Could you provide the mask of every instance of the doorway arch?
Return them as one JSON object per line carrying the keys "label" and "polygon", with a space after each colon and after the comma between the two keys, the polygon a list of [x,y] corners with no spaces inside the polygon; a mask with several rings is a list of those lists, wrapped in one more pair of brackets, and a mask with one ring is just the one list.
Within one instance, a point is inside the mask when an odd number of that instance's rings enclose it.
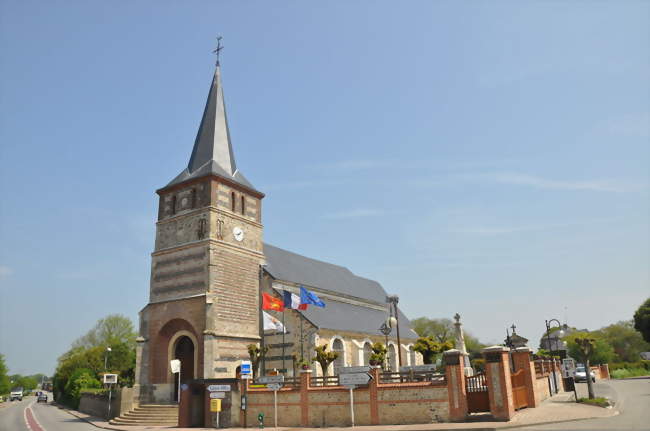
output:
{"label": "doorway arch", "polygon": [[[186,384],[195,379],[196,379],[198,354],[197,349],[198,345],[194,336],[190,333],[186,331],[178,331],[170,341],[169,348],[169,359],[177,359],[181,361],[180,384]],[[179,379],[177,375],[171,373],[171,377],[174,387],[173,400],[178,402]]]}

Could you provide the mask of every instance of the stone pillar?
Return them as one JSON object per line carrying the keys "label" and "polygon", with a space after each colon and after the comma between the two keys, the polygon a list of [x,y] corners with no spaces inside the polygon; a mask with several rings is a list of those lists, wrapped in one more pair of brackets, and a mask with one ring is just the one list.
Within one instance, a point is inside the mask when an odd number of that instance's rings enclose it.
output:
{"label": "stone pillar", "polygon": [[462,351],[455,349],[444,351],[443,355],[445,366],[446,378],[448,391],[449,407],[449,420],[456,422],[464,421],[468,414],[468,410],[464,364],[465,356]]}
{"label": "stone pillar", "polygon": [[518,347],[512,354],[514,365],[516,371],[524,369],[524,379],[527,391],[528,407],[539,407],[539,400],[536,394],[535,388],[536,380],[536,375],[534,366],[534,362],[532,362],[532,349],[528,347]]}
{"label": "stone pillar", "polygon": [[147,392],[147,387],[149,383],[148,350],[148,345],[147,341],[144,337],[140,336],[136,338],[136,360],[134,386],[134,403],[138,405],[148,401]]}
{"label": "stone pillar", "polygon": [[301,419],[301,427],[309,427],[309,394],[310,380],[312,372],[311,368],[306,370],[300,370],[300,397]]}
{"label": "stone pillar", "polygon": [[508,421],[513,417],[515,411],[513,399],[509,361],[509,348],[501,346],[492,346],[482,350],[485,360],[486,378],[489,392],[490,406],[490,410],[493,417],[497,420]]}

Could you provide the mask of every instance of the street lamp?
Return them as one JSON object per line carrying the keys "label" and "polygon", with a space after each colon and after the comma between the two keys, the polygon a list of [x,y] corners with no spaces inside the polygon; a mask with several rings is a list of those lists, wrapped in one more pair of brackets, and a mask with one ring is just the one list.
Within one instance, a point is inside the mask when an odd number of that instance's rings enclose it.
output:
{"label": "street lamp", "polygon": [[395,319],[395,325],[397,333],[397,341],[398,347],[397,345],[398,359],[398,368],[402,368],[402,363],[401,346],[399,324],[399,319],[397,305],[399,301],[399,297],[396,295],[390,295],[386,297],[386,302],[392,305],[394,310],[394,314],[392,318]]}
{"label": "street lamp", "polygon": [[[562,324],[556,319],[545,320],[546,328],[547,342],[549,350],[551,350],[552,367],[553,379],[555,386],[555,393],[557,394],[559,391],[557,383],[557,380],[555,368],[555,360],[552,355],[553,351],[551,346],[551,342],[550,335],[551,324],[555,322],[560,330],[558,334],[560,337],[564,335],[564,332],[562,328]],[[555,337],[556,352],[558,348],[557,343],[558,337]]]}
{"label": "street lamp", "polygon": [[107,347],[106,349],[105,358],[105,371],[107,371],[107,365],[108,353],[112,351],[111,347]]}

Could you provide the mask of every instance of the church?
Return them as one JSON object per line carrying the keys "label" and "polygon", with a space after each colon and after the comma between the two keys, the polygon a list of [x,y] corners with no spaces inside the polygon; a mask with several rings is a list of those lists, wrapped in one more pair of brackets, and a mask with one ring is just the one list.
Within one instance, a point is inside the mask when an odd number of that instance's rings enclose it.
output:
{"label": "church", "polygon": [[[159,201],[154,250],[152,254],[149,302],[141,311],[136,353],[136,395],[140,403],[168,403],[177,401],[179,383],[212,379],[231,379],[236,377],[242,360],[249,360],[248,345],[255,344],[269,348],[261,363],[261,373],[278,372],[294,376],[297,358],[310,362],[314,375],[333,374],[342,366],[368,365],[371,344],[378,341],[388,345],[388,361],[390,369],[422,363],[421,355],[412,349],[418,335],[411,328],[408,318],[387,302],[387,294],[379,283],[356,275],[345,267],[312,259],[263,242],[262,201],[265,195],[251,184],[237,167],[226,115],[220,66],[217,62],[202,118],[187,167],[166,185],[158,190]],[[264,331],[261,299],[263,292],[281,299],[283,291],[299,292],[301,285],[315,293],[327,305],[323,308],[310,306],[307,310],[289,309],[283,312],[265,311],[283,323],[286,331]],[[326,371],[312,360],[315,347],[322,345],[340,354]],[[393,313],[396,309],[398,326],[387,335],[379,329]],[[169,362],[174,359],[182,361],[179,380],[172,372]]]}

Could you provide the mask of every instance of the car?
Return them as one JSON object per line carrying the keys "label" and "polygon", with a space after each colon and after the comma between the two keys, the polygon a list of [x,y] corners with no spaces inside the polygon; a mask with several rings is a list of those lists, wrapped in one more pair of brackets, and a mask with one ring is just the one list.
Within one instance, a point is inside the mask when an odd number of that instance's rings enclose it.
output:
{"label": "car", "polygon": [[19,400],[17,401],[22,401],[23,397],[23,388],[21,387],[15,387],[10,393],[10,401]]}
{"label": "car", "polygon": [[[575,381],[578,382],[584,381],[585,383],[587,380],[585,368],[584,366],[578,366],[577,368],[576,366],[575,377]],[[590,377],[593,383],[594,381],[595,383],[595,373],[594,371],[590,371]]]}
{"label": "car", "polygon": [[38,394],[37,402],[43,402],[47,403],[48,401],[48,397],[46,393],[40,392],[39,396]]}

